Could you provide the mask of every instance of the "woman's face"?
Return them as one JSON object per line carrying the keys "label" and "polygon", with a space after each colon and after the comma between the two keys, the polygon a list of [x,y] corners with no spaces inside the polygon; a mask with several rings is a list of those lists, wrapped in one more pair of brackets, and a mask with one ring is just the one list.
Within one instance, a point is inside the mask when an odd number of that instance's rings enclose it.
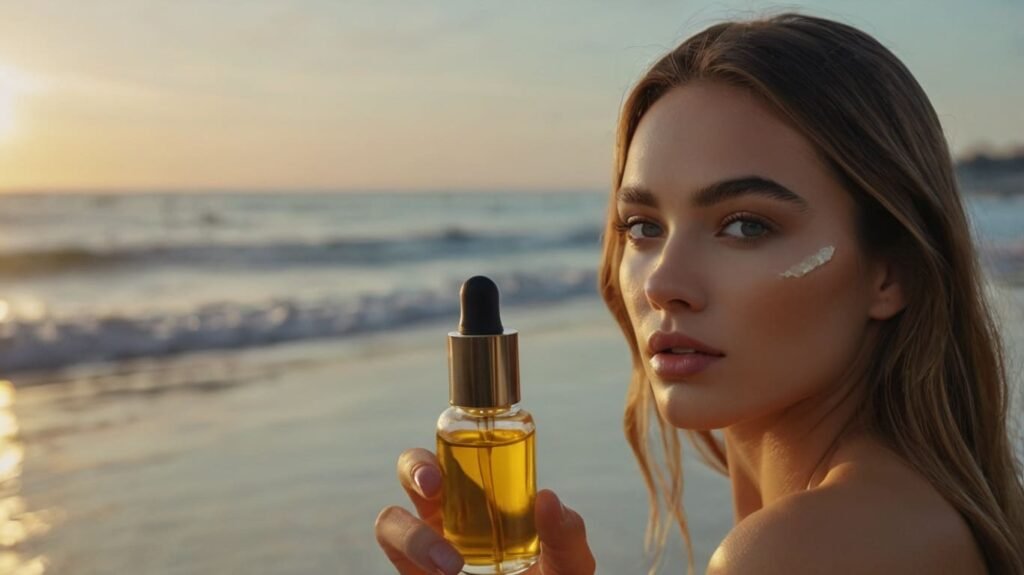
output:
{"label": "woman's face", "polygon": [[[617,209],[626,243],[619,271],[621,289],[660,414],[678,428],[715,429],[773,414],[807,398],[834,390],[864,343],[872,316],[878,316],[877,299],[881,275],[862,253],[857,240],[854,202],[817,157],[810,143],[751,94],[723,84],[697,82],[668,92],[643,116],[629,148]],[[687,335],[718,352],[717,356],[670,353],[649,349],[649,337],[658,332]],[[697,345],[675,342],[677,348]]]}

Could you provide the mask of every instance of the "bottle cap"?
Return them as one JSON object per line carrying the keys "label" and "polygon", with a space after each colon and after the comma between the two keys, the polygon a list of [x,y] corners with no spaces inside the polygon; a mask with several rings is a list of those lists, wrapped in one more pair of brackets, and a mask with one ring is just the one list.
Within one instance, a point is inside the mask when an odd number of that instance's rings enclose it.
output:
{"label": "bottle cap", "polygon": [[497,287],[492,280],[484,276],[475,276],[464,282],[460,291],[461,313],[459,329],[448,334],[449,381],[450,404],[463,407],[486,408],[507,407],[520,401],[518,342],[518,331],[503,328],[500,318],[499,294]]}

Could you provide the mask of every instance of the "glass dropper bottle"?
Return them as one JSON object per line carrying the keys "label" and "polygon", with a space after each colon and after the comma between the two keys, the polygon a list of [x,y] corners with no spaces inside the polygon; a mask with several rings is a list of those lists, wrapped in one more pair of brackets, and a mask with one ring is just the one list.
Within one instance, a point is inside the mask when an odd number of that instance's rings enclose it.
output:
{"label": "glass dropper bottle", "polygon": [[464,282],[461,291],[461,317],[458,331],[448,333],[449,383],[449,407],[440,415],[437,425],[437,452],[443,476],[443,535],[453,543],[465,559],[464,573],[475,575],[512,574],[523,572],[537,561],[539,546],[534,520],[535,480],[535,428],[532,416],[520,406],[518,331],[503,328],[500,317],[498,288],[491,279],[477,275]]}

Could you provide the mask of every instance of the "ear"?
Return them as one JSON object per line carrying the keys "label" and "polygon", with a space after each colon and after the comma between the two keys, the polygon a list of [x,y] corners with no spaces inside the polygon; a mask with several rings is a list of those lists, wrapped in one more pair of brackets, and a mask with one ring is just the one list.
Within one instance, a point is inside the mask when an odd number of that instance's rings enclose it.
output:
{"label": "ear", "polygon": [[906,305],[904,290],[904,283],[901,279],[894,262],[887,258],[877,262],[873,267],[871,274],[871,278],[868,314],[870,318],[878,320],[886,320],[894,316],[904,309]]}

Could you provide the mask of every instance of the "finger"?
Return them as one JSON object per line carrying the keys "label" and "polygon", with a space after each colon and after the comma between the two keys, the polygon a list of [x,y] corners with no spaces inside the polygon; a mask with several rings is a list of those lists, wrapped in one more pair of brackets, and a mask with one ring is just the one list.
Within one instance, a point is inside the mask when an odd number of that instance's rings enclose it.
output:
{"label": "finger", "polygon": [[397,465],[397,472],[399,480],[417,510],[419,517],[439,533],[443,533],[442,522],[442,475],[436,456],[430,451],[420,448],[405,450],[400,456]]}
{"label": "finger", "polygon": [[458,575],[465,562],[452,545],[426,524],[401,507],[391,505],[380,512],[375,523],[375,533],[378,542],[388,557],[402,575],[418,575],[427,574]]}
{"label": "finger", "polygon": [[596,563],[587,542],[585,526],[582,518],[579,514],[563,505],[555,494],[549,490],[542,490],[537,493],[535,515],[536,523],[541,546],[540,571],[545,575],[593,575],[596,569]]}
{"label": "finger", "polygon": [[395,520],[391,515],[396,512],[390,508],[386,508],[379,514],[375,523],[375,533],[378,543],[388,558],[396,568],[400,575],[421,575],[426,572],[422,569],[393,544],[389,540],[388,530],[392,528],[388,525]]}

